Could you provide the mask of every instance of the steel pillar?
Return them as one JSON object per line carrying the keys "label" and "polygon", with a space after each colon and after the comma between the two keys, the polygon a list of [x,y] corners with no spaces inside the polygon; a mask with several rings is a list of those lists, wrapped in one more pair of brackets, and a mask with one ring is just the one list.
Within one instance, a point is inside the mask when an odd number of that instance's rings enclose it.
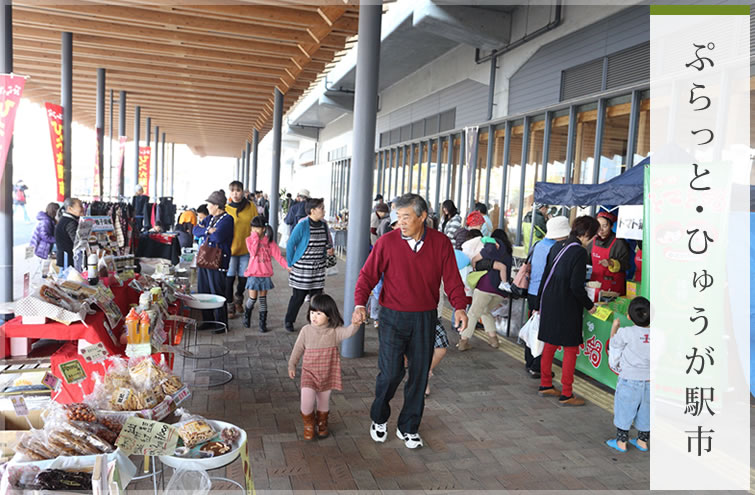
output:
{"label": "steel pillar", "polygon": [[160,197],[165,197],[165,184],[166,180],[165,173],[165,152],[166,138],[166,134],[164,131],[162,134],[162,141],[160,173],[160,188],[159,186],[160,193]]}
{"label": "steel pillar", "polygon": [[270,203],[269,223],[273,230],[275,238],[277,239],[279,216],[279,201],[281,154],[282,124],[283,108],[283,95],[277,88],[274,90],[273,151],[273,156],[271,185],[269,193]]}
{"label": "steel pillar", "polygon": [[257,129],[254,129],[252,139],[252,148],[253,156],[251,164],[251,172],[250,191],[257,191],[257,182],[258,160],[258,155],[259,133]]}
{"label": "steel pillar", "polygon": [[65,197],[68,198],[72,196],[71,185],[71,153],[72,137],[71,130],[73,106],[72,101],[73,40],[71,32],[63,32],[61,36],[61,105],[63,108],[63,144],[64,166],[64,177]]}
{"label": "steel pillar", "polygon": [[505,126],[503,158],[503,165],[501,192],[501,205],[499,215],[499,228],[508,230],[505,225],[505,214],[507,207],[506,197],[510,146],[511,130],[511,125],[509,121],[506,121]]}
{"label": "steel pillar", "polygon": [[627,154],[625,159],[626,169],[630,168],[634,166],[634,155],[637,144],[637,138],[641,101],[641,90],[634,90],[632,93],[631,103],[630,118],[628,133],[627,150]]}
{"label": "steel pillar", "polygon": [[112,158],[113,152],[113,138],[114,116],[114,93],[113,89],[110,90],[109,107],[110,111],[109,120],[109,143],[110,141],[109,150],[109,184],[108,191],[110,199],[114,198],[113,197],[113,189],[112,191],[113,175]]}
{"label": "steel pillar", "polygon": [[175,170],[175,143],[174,141],[171,145],[171,175],[170,185],[171,183],[170,192],[170,196],[174,198],[174,180],[175,174],[174,176]]}
{"label": "steel pillar", "polygon": [[446,183],[445,193],[444,198],[441,202],[451,198],[451,189],[453,170],[453,134],[448,135],[448,161]]}
{"label": "steel pillar", "polygon": [[[521,168],[520,185],[520,192],[518,213],[516,241],[515,245],[520,245],[522,242],[522,228],[524,212],[524,197],[526,181],[526,166],[528,158],[529,139],[530,131],[530,124],[531,118],[528,116],[524,118],[522,142],[522,151],[520,163]],[[534,228],[534,211],[533,213],[532,223]]]}
{"label": "steel pillar", "polygon": [[[14,314],[6,314],[5,305],[12,303],[14,299],[13,288],[13,206],[12,202],[13,194],[13,141],[11,140],[4,169],[0,181],[0,235],[2,246],[0,250],[0,303],[4,306],[0,312],[3,321],[8,321]],[[2,9],[0,9],[0,29],[2,33],[3,46],[0,52],[0,70],[7,75],[13,72],[12,7],[12,0],[2,0]]]}
{"label": "steel pillar", "polygon": [[462,131],[460,134],[460,145],[459,166],[457,172],[458,173],[457,182],[456,204],[460,214],[464,217],[462,207],[463,209],[462,200],[463,184],[464,166],[466,163],[466,132]]}
{"label": "steel pillar", "polygon": [[[602,151],[602,140],[603,140],[607,101],[604,97],[598,100],[596,130],[594,148],[594,159],[592,184],[598,184],[599,182],[601,157]],[[596,212],[596,206],[592,205],[590,209],[591,216],[595,216]]]}
{"label": "steel pillar", "polygon": [[493,158],[495,143],[495,125],[490,125],[488,129],[488,144],[486,158],[486,181],[484,201],[486,207],[489,207],[489,201]]}
{"label": "steel pillar", "polygon": [[97,72],[96,99],[96,130],[97,150],[99,190],[93,192],[94,196],[104,199],[104,148],[105,104],[105,87],[106,69],[98,67]]}
{"label": "steel pillar", "polygon": [[[357,55],[354,112],[353,150],[351,174],[349,182],[354,184],[350,189],[349,208],[350,206],[344,298],[344,321],[350,321],[354,308],[354,293],[359,273],[369,254],[370,240],[364,233],[369,231],[372,203],[371,199],[374,155],[379,67],[382,1],[378,1],[375,5],[369,5],[365,2],[361,3],[359,9],[358,51]],[[343,342],[341,354],[348,358],[362,357],[364,347],[364,327],[357,334]]]}
{"label": "steel pillar", "polygon": [[245,174],[245,180],[244,184],[246,189],[252,191],[250,188],[251,180],[251,151],[252,145],[247,139],[246,144],[246,151]]}
{"label": "steel pillar", "polygon": [[437,144],[437,158],[435,192],[435,199],[434,203],[435,207],[435,212],[439,218],[441,217],[440,208],[440,201],[441,203],[440,194],[441,181],[442,163],[442,137],[438,137]]}

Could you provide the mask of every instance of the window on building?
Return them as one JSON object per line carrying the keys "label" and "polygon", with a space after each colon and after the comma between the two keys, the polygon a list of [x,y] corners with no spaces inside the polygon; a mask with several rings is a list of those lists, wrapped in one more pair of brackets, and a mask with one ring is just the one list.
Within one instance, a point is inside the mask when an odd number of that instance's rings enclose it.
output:
{"label": "window on building", "polygon": [[425,125],[425,135],[433,135],[439,133],[440,114],[438,114],[424,119]]}
{"label": "window on building", "polygon": [[[634,152],[634,164],[638,163],[649,155],[650,151],[650,108],[649,91],[645,91],[641,96],[641,107],[638,120],[637,137],[637,146]],[[751,99],[751,102],[755,101]]]}
{"label": "window on building", "polygon": [[402,142],[407,141],[411,139],[411,124],[407,124],[407,125],[400,127],[400,142]]}
{"label": "window on building", "polygon": [[411,139],[418,139],[425,136],[425,124],[424,120],[419,120],[411,124]]}
{"label": "window on building", "polygon": [[455,125],[456,109],[454,108],[441,113],[439,117],[439,132],[449,131],[455,128]]}
{"label": "window on building", "polygon": [[560,183],[562,184],[566,182],[566,155],[568,135],[569,111],[570,110],[566,109],[558,112],[555,112],[551,120],[550,139],[548,145],[548,161],[546,171],[546,182]]}
{"label": "window on building", "polygon": [[508,232],[512,239],[515,239],[517,227],[518,218],[520,210],[519,207],[520,198],[522,193],[520,185],[522,170],[521,164],[523,135],[524,127],[522,119],[512,122],[511,133],[511,141],[509,147],[508,165],[507,191],[505,200],[506,210],[506,217]]}
{"label": "window on building", "polygon": [[626,169],[626,162],[631,102],[631,96],[627,95],[607,101],[607,106],[601,146],[601,152],[599,176],[599,184],[604,182],[623,173]]}

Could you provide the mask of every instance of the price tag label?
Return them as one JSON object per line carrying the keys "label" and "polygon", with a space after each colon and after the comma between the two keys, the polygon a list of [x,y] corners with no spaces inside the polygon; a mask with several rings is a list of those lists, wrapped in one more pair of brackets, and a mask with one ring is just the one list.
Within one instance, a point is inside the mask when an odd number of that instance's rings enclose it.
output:
{"label": "price tag label", "polygon": [[34,256],[34,248],[31,246],[27,246],[25,249],[25,259],[28,260],[33,258]]}
{"label": "price tag label", "polygon": [[173,395],[173,400],[176,405],[179,405],[184,401],[191,396],[191,393],[189,389],[185,386]]}
{"label": "price tag label", "polygon": [[128,455],[138,454],[155,456],[160,455],[172,455],[175,451],[178,439],[178,434],[176,428],[167,424],[155,421],[130,416],[124,425],[115,445]]}
{"label": "price tag label", "polygon": [[48,371],[42,379],[42,383],[47,386],[54,391],[59,387],[60,383],[60,379]]}
{"label": "price tag label", "polygon": [[71,384],[77,384],[83,382],[87,377],[85,370],[78,360],[74,360],[59,364],[60,371],[66,383]]}
{"label": "price tag label", "polygon": [[104,360],[109,354],[103,343],[100,342],[96,344],[82,349],[81,354],[87,362],[91,363],[95,363]]}
{"label": "price tag label", "polygon": [[131,395],[131,390],[127,388],[119,388],[117,392],[116,398],[115,400],[116,404],[120,405],[121,406],[125,404]]}
{"label": "price tag label", "polygon": [[15,414],[20,417],[23,416],[28,416],[29,412],[25,402],[24,396],[17,395],[15,396],[11,396],[11,401],[15,411]]}
{"label": "price tag label", "polygon": [[165,418],[172,412],[176,410],[176,405],[171,399],[166,399],[151,410],[151,416],[153,420],[159,421]]}

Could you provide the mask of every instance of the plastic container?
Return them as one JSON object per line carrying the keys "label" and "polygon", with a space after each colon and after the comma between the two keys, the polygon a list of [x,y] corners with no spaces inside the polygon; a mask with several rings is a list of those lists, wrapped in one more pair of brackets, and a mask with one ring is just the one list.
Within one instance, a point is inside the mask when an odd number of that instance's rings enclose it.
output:
{"label": "plastic container", "polygon": [[136,343],[135,339],[137,335],[140,322],[139,316],[133,306],[125,318],[125,322],[127,333],[127,343],[132,344]]}
{"label": "plastic container", "polygon": [[150,341],[150,318],[148,312],[143,312],[141,316],[140,321],[138,335],[139,336],[138,341],[133,342],[136,344],[147,343],[151,342]]}

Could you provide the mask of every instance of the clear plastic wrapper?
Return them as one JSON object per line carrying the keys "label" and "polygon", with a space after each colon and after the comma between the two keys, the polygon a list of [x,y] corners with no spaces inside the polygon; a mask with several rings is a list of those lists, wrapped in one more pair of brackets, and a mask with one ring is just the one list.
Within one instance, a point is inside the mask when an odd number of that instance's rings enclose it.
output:
{"label": "clear plastic wrapper", "polygon": [[214,438],[217,434],[213,427],[201,416],[185,414],[185,410],[179,422],[174,425],[177,429],[180,437],[187,448],[192,449],[196,446]]}

